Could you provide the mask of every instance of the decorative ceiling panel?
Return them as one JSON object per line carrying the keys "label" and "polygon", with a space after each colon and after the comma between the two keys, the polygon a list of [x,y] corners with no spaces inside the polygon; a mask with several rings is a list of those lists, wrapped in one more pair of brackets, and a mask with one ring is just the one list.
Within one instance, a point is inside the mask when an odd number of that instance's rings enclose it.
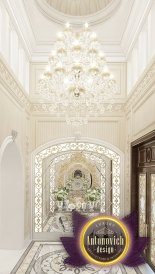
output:
{"label": "decorative ceiling panel", "polygon": [[92,14],[97,12],[107,7],[110,3],[114,1],[115,0],[46,0],[46,1],[50,6],[59,11],[63,13],[75,16],[80,16]]}
{"label": "decorative ceiling panel", "polygon": [[92,25],[95,24],[100,23],[106,20],[112,16],[116,11],[122,1],[120,0],[35,0],[35,1],[40,9],[41,12],[49,19],[49,18],[54,22],[62,24],[66,23],[67,21],[71,22],[76,26],[78,26],[82,24],[87,21]]}

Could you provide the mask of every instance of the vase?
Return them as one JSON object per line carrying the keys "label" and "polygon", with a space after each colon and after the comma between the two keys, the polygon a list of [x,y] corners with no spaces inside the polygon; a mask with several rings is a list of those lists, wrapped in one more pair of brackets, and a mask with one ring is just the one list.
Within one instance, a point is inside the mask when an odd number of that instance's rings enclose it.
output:
{"label": "vase", "polygon": [[63,201],[57,201],[57,203],[58,211],[62,211],[63,207]]}
{"label": "vase", "polygon": [[95,201],[89,201],[89,207],[91,212],[93,212],[94,211]]}
{"label": "vase", "polygon": [[69,200],[67,199],[65,200],[64,201],[64,207],[66,211],[68,210]]}

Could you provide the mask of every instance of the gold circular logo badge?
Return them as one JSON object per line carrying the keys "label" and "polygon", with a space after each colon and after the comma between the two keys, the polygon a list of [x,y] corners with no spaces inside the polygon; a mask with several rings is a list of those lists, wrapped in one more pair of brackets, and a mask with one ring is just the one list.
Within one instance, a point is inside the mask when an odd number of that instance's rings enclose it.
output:
{"label": "gold circular logo badge", "polygon": [[96,264],[102,266],[108,266],[113,265],[123,260],[129,252],[130,246],[131,241],[129,232],[127,228],[123,222],[113,217],[109,216],[99,216],[92,219],[86,223],[81,231],[80,236],[80,246],[82,253],[86,260],[93,264]]}

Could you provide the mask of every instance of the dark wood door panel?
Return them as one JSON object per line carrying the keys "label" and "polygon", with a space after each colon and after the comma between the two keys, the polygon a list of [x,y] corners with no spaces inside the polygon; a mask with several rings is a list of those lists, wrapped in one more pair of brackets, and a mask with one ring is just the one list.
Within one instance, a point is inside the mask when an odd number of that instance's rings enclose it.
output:
{"label": "dark wood door panel", "polygon": [[[132,143],[131,150],[132,155],[131,156],[132,162],[131,164],[132,168],[131,175],[132,173],[131,190],[131,207],[133,211],[136,210],[139,215],[139,230],[138,234],[145,234],[142,236],[146,236],[150,237],[150,242],[145,252],[146,259],[149,264],[155,272],[155,213],[153,213],[155,209],[155,131],[151,132],[151,133]],[[145,190],[145,186],[146,188],[146,193]]]}
{"label": "dark wood door panel", "polygon": [[153,141],[154,142],[149,142],[143,145],[138,146],[138,167],[143,167],[147,166],[145,167],[155,166],[155,142]]}

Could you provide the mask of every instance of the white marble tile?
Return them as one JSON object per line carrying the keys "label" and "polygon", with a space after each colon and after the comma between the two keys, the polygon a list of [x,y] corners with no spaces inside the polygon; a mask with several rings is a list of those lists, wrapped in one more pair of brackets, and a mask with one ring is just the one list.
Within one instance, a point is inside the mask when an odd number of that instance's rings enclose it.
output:
{"label": "white marble tile", "polygon": [[60,244],[56,244],[49,242],[35,242],[29,252],[23,260],[20,266],[17,271],[13,274],[40,274],[56,274],[54,273],[61,274],[153,274],[149,267],[145,265],[135,269],[127,267],[121,265],[119,266],[115,266],[111,268],[102,268],[95,266],[91,265],[87,265],[81,268],[76,268],[63,264],[64,259],[67,255],[62,245]]}

